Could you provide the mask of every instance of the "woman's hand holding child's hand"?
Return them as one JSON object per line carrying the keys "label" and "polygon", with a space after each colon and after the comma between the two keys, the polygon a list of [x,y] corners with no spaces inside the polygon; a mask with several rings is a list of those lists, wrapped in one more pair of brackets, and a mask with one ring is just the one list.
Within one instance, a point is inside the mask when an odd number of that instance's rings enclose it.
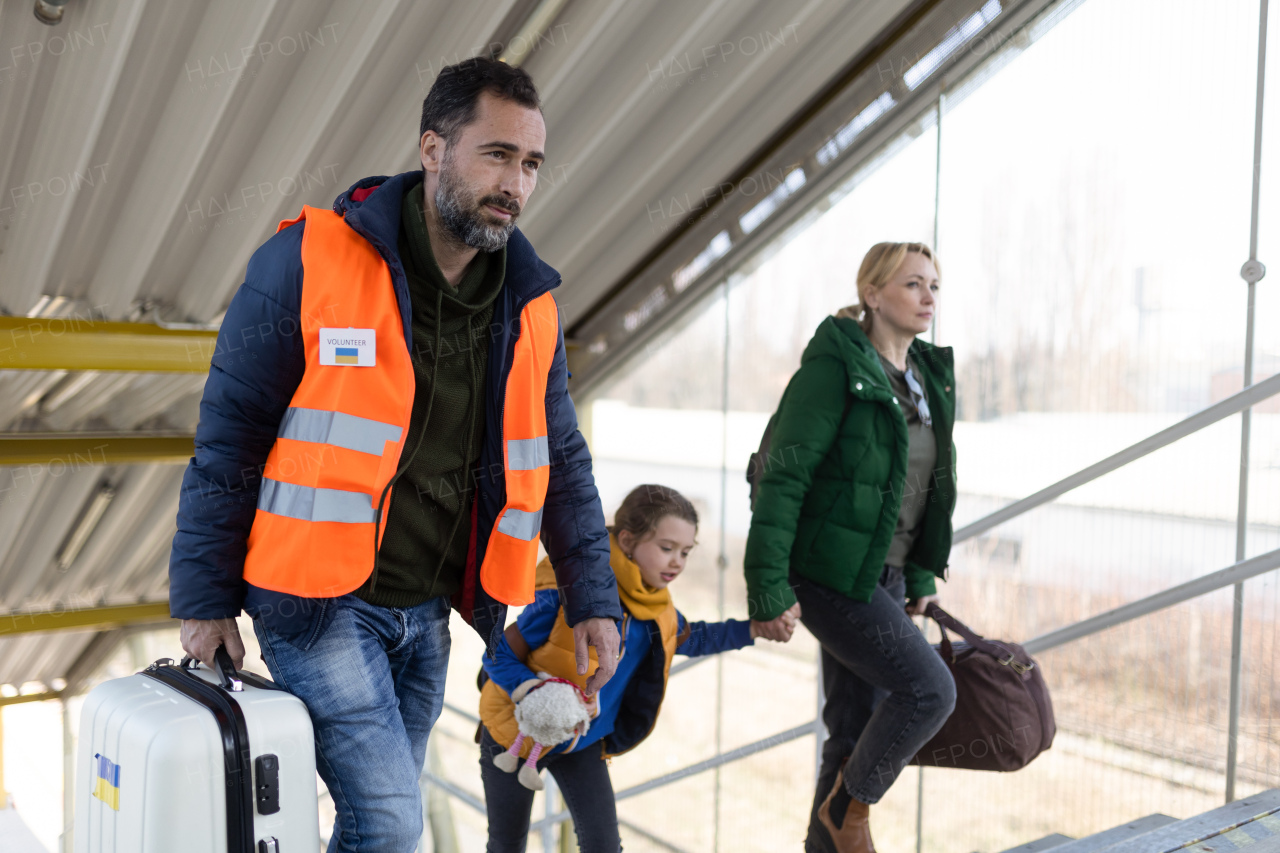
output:
{"label": "woman's hand holding child's hand", "polygon": [[800,606],[797,602],[773,620],[765,621],[752,620],[750,624],[750,632],[753,639],[762,637],[777,642],[788,642],[791,638],[801,613]]}

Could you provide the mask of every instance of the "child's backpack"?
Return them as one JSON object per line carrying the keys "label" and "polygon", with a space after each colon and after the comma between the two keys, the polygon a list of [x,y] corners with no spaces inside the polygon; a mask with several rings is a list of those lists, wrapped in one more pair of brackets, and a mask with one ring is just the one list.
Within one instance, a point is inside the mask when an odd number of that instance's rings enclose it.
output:
{"label": "child's backpack", "polygon": [[[771,435],[786,396],[785,390],[777,409],[767,422],[758,450],[749,456],[745,477],[750,487],[749,494],[750,509],[754,512],[759,488],[759,482],[763,474],[773,464],[784,464],[783,455],[771,456]],[[847,416],[853,400],[853,393],[847,393],[840,421],[842,423]]]}

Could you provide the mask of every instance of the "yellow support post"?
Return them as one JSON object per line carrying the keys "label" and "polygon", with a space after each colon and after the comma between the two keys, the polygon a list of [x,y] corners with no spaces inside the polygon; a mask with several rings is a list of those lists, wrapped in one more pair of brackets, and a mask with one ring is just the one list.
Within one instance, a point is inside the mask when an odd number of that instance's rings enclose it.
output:
{"label": "yellow support post", "polygon": [[8,697],[0,696],[0,709],[8,705],[21,704],[33,702],[45,701],[62,698],[62,694],[58,692],[39,692],[41,693],[23,694]]}
{"label": "yellow support post", "polygon": [[194,455],[194,437],[190,435],[95,434],[91,433],[69,434],[12,433],[0,436],[0,466],[17,466],[36,465],[54,468],[61,466],[69,468],[121,464],[148,463],[185,463]]}
{"label": "yellow support post", "polygon": [[115,322],[72,317],[53,318],[0,317],[0,369],[192,373],[207,374],[218,332],[210,330],[166,329],[153,324]]}
{"label": "yellow support post", "polygon": [[0,706],[0,811],[8,807],[8,793],[5,786],[4,765],[4,739],[3,708]]}
{"label": "yellow support post", "polygon": [[63,736],[63,831],[58,848],[62,851],[74,851],[75,771],[75,740],[72,734],[69,701],[68,696],[63,696],[60,701]]}
{"label": "yellow support post", "polygon": [[[155,622],[166,622],[171,620],[168,601],[151,603],[101,607],[76,610],[69,609],[27,613],[14,613],[0,616],[0,637],[37,632],[76,629],[104,630],[109,628]],[[8,697],[13,700],[26,697]],[[0,705],[6,701],[0,698]]]}

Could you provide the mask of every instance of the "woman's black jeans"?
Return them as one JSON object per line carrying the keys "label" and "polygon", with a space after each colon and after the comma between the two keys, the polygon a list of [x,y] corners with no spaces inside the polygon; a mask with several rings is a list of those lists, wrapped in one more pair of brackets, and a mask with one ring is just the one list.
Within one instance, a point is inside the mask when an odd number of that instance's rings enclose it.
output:
{"label": "woman's black jeans", "polygon": [[813,838],[816,832],[827,835],[817,821],[817,810],[831,790],[844,762],[843,784],[851,797],[869,805],[879,801],[920,748],[938,731],[954,709],[955,687],[948,668],[905,611],[905,583],[901,568],[886,566],[870,602],[860,602],[792,572],[790,579],[802,611],[802,622],[820,642],[825,699],[823,717],[828,733],[811,817],[808,850],[820,850]]}
{"label": "woman's black jeans", "polygon": [[[621,847],[613,788],[599,745],[593,745],[576,752],[546,755],[539,759],[538,768],[546,770],[554,777],[574,822],[581,853],[619,853]],[[534,793],[519,783],[516,773],[505,773],[494,766],[493,758],[506,750],[492,738],[486,727],[482,728],[480,765],[488,815],[488,853],[525,853]]]}

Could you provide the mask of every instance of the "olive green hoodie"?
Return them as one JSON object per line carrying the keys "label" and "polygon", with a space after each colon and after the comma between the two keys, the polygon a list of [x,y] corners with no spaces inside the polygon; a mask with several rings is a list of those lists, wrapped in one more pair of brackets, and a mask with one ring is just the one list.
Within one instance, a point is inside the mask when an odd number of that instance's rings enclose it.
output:
{"label": "olive green hoodie", "polygon": [[[869,601],[876,586],[894,533],[906,476],[908,453],[908,426],[871,343],[857,323],[847,315],[828,317],[819,325],[782,397],[770,441],[769,460],[761,475],[744,561],[751,619],[771,620],[796,601],[788,580],[790,570],[859,601]],[[952,433],[956,409],[952,350],[916,340],[908,352],[920,371],[930,405],[937,448],[937,466],[931,479],[929,501],[904,569],[909,599],[935,593],[935,577],[944,577],[951,545],[951,516],[956,498]]]}

